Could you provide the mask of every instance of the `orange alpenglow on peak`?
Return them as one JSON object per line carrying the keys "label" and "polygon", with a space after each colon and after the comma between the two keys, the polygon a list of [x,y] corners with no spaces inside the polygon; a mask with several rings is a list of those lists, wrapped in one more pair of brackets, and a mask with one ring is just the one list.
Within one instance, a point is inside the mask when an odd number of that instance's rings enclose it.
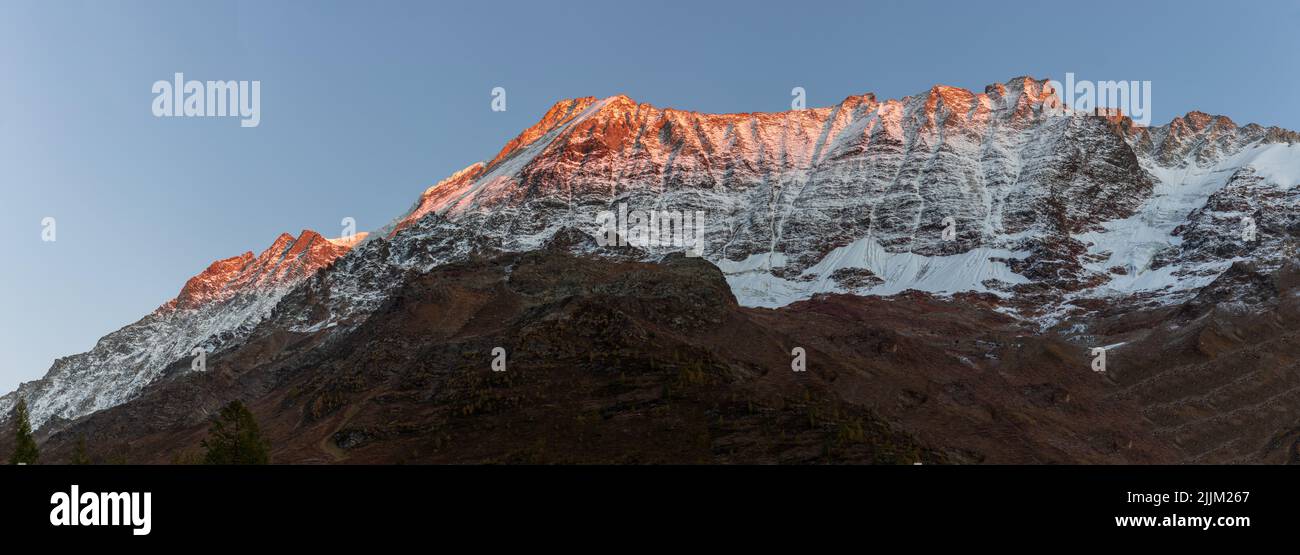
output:
{"label": "orange alpenglow on peak", "polygon": [[1050,117],[1049,104],[1060,105],[1050,80],[1024,76],[987,86],[982,93],[955,86],[937,85],[919,94],[881,101],[872,93],[848,96],[835,105],[769,112],[710,113],[658,107],[621,95],[567,99],[554,103],[538,121],[509,141],[491,160],[472,164],[424,191],[417,203],[384,234],[391,238],[432,212],[451,219],[470,212],[490,213],[494,206],[513,206],[530,199],[565,196],[600,190],[614,198],[642,188],[672,183],[689,188],[708,188],[734,180],[737,173],[766,173],[792,171],[865,153],[875,145],[905,144],[909,135],[981,136],[997,129],[1026,129]]}
{"label": "orange alpenglow on peak", "polygon": [[202,272],[188,280],[176,298],[162,306],[159,311],[193,309],[228,300],[240,293],[248,290],[292,285],[327,266],[365,238],[365,233],[337,239],[327,239],[313,230],[302,230],[296,238],[288,233],[281,233],[269,247],[256,256],[250,251],[237,256],[215,261]]}
{"label": "orange alpenglow on peak", "polygon": [[546,112],[540,121],[527,129],[506,144],[501,150],[486,166],[493,167],[516,151],[529,145],[549,132],[573,119],[598,100],[594,97],[585,97],[581,98],[563,100],[556,103]]}

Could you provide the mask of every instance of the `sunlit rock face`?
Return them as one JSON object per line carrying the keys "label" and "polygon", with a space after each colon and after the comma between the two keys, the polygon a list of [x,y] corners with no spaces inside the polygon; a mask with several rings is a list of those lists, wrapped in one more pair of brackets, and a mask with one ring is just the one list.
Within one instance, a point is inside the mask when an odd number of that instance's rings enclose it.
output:
{"label": "sunlit rock face", "polygon": [[[366,239],[327,240],[314,233],[280,237],[267,251],[221,260],[186,284],[177,298],[140,321],[107,336],[90,352],[57,360],[45,378],[21,386],[37,426],[81,416],[125,401],[169,371],[189,372],[191,352],[199,347],[215,352],[237,347],[256,334],[310,334],[322,341],[355,327],[414,276],[485,254],[557,250],[651,262],[684,248],[674,244],[598,245],[608,228],[602,214],[696,214],[704,259],[720,268],[740,305],[777,308],[827,292],[886,297],[913,289],[943,295],[980,291],[1003,311],[1045,326],[1084,315],[1094,306],[1160,306],[1190,299],[1235,264],[1249,263],[1256,272],[1280,267],[1293,256],[1300,227],[1300,145],[1296,133],[1193,112],[1160,127],[1143,127],[1120,115],[1063,111],[1048,82],[1024,77],[986,87],[982,94],[944,85],[901,99],[879,100],[872,94],[852,96],[833,106],[776,113],[709,114],[657,107],[624,97],[564,99],[487,161],[474,163],[425,190],[410,209]],[[7,414],[16,396],[0,397],[0,414]]]}
{"label": "sunlit rock face", "polygon": [[[1162,127],[1140,127],[1121,115],[1052,110],[1060,102],[1046,81],[1019,78],[987,87],[982,94],[943,85],[904,99],[879,101],[871,94],[850,97],[835,106],[777,113],[709,114],[654,107],[622,96],[565,100],[552,107],[540,122],[509,143],[493,160],[469,167],[429,189],[399,226],[432,213],[484,235],[508,250],[534,249],[559,229],[576,228],[599,236],[598,214],[624,204],[639,209],[705,213],[706,258],[722,267],[742,304],[777,307],[824,291],[887,295],[911,289],[942,293],[989,290],[1008,300],[1008,311],[1056,320],[1070,312],[1064,303],[1078,297],[1133,296],[1169,303],[1184,298],[1242,256],[1276,260],[1292,238],[1288,222],[1300,159],[1295,132],[1252,125],[1238,127],[1226,118],[1192,112]],[[1260,240],[1230,247],[1247,212],[1254,213]],[[651,258],[670,249],[649,248]]]}
{"label": "sunlit rock face", "polygon": [[51,421],[67,420],[124,402],[169,370],[189,369],[195,348],[210,352],[238,343],[274,308],[278,300],[297,285],[347,252],[355,238],[329,240],[307,229],[297,237],[283,233],[271,245],[256,256],[251,252],[217,261],[185,283],[178,296],[142,319],[100,339],[91,351],[58,359],[43,378],[22,384],[17,391],[0,398],[0,414],[7,418],[18,395],[27,401],[32,427],[37,428]]}

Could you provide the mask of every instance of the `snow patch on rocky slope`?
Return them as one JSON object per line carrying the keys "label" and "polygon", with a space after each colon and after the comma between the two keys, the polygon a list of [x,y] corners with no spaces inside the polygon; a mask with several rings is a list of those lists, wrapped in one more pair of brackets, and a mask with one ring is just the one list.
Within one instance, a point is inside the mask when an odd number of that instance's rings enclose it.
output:
{"label": "snow patch on rocky slope", "polygon": [[[1043,80],[1017,78],[977,93],[943,85],[904,99],[878,101],[873,94],[851,96],[835,106],[779,113],[711,114],[660,108],[621,96],[560,101],[489,161],[476,163],[427,189],[409,211],[358,242],[280,241],[265,253],[222,260],[159,311],[106,337],[91,352],[58,360],[46,377],[0,399],[0,419],[20,394],[32,405],[34,425],[76,417],[126,401],[200,345],[215,350],[238,344],[254,333],[344,331],[381,305],[408,276],[482,252],[544,249],[562,229],[597,235],[597,214],[617,208],[706,213],[704,257],[721,268],[741,304],[777,307],[826,292],[889,296],[912,288],[944,295],[970,291],[997,293],[1006,303],[998,310],[1033,318],[1057,319],[1077,309],[1070,299],[1150,294],[1167,303],[1193,293],[1237,259],[1273,264],[1293,254],[1300,227],[1300,135],[1254,125],[1239,127],[1226,118],[1192,112],[1156,129],[1135,127],[1126,119],[1043,109],[1054,96]],[[1236,227],[1245,215],[1259,221],[1260,241],[1243,245]],[[616,254],[655,260],[681,248],[653,247]]]}

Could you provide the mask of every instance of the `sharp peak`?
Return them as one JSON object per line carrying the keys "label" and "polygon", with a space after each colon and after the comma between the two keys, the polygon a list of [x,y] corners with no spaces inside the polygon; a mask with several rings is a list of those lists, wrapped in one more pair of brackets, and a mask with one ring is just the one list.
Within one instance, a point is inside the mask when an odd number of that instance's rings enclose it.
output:
{"label": "sharp peak", "polygon": [[[267,248],[262,250],[260,254],[278,254],[273,251],[299,245],[304,239],[314,243],[316,239],[321,239],[332,243],[337,240],[326,239],[318,233],[310,229],[302,229],[297,236],[285,232],[280,233]],[[256,258],[260,255],[250,250],[239,255],[218,259],[211,263],[204,272],[219,269],[233,262],[240,261],[247,262]]]}
{"label": "sharp peak", "polygon": [[1183,115],[1175,117],[1171,122],[1191,123],[1199,125],[1212,123],[1216,124],[1220,123],[1224,123],[1236,126],[1235,122],[1227,116],[1216,114],[1212,114],[1196,110],[1192,110]]}
{"label": "sharp peak", "polygon": [[[235,282],[236,276],[257,268],[278,267],[283,257],[287,256],[296,260],[301,260],[310,265],[318,265],[323,261],[327,262],[341,256],[368,235],[361,232],[350,238],[327,239],[312,229],[303,229],[295,236],[286,232],[281,232],[271,244],[258,255],[249,250],[238,256],[219,259],[211,263],[202,271],[189,279],[175,298],[162,306],[159,310],[166,311],[178,308],[193,308],[206,303],[213,298],[223,298],[221,291]],[[249,287],[259,286],[255,279],[244,284]]]}
{"label": "sharp peak", "polygon": [[1218,114],[1213,114],[1197,110],[1192,110],[1180,116],[1175,117],[1163,127],[1171,130],[1180,127],[1186,127],[1196,134],[1212,130],[1223,131],[1242,130],[1265,134],[1266,140],[1285,142],[1293,144],[1300,143],[1300,132],[1276,125],[1264,125],[1252,122],[1244,124],[1239,124],[1229,116]]}
{"label": "sharp peak", "polygon": [[297,245],[304,241],[314,243],[318,241],[327,241],[337,243],[348,238],[342,237],[333,239],[327,238],[318,232],[309,228],[302,228],[297,235],[286,232],[281,232],[271,244],[267,250],[288,244]]}
{"label": "sharp peak", "polygon": [[548,110],[548,113],[559,110],[567,110],[572,106],[589,106],[599,102],[607,104],[612,103],[625,103],[640,104],[626,94],[620,93],[614,95],[603,97],[589,96],[566,98],[555,101]]}
{"label": "sharp peak", "polygon": [[285,232],[280,233],[278,237],[281,238],[287,238],[297,240],[304,238],[312,237],[320,235],[319,233],[309,228],[302,228],[295,236],[293,233]]}
{"label": "sharp peak", "polygon": [[314,240],[318,238],[325,238],[320,234],[313,230],[304,228],[300,231],[298,237],[297,235],[296,241],[301,241],[305,239],[309,239]]}
{"label": "sharp peak", "polygon": [[[622,106],[643,106],[668,112],[720,115],[780,114],[796,110],[787,110],[748,112],[703,112],[699,110],[661,106],[635,100],[626,94],[621,93],[603,97],[589,96],[566,98],[554,102],[538,124],[544,123],[558,115],[578,116],[585,109],[599,104],[599,110],[603,111]],[[1003,82],[992,83],[985,87],[985,94],[996,92],[1003,94],[1008,90],[1026,91],[1041,90],[1051,79],[1039,78],[1028,75],[1020,75]],[[928,88],[923,92],[884,101],[901,101],[919,96],[927,96],[946,93],[964,93],[975,97],[980,94],[966,87],[937,83]],[[875,92],[868,91],[858,94],[850,94],[838,103],[826,106],[808,107],[809,110],[832,108],[836,106],[864,101],[879,103],[878,96]]]}
{"label": "sharp peak", "polygon": [[[808,108],[803,110],[786,110],[766,112],[727,112],[717,113],[659,106],[637,101],[623,93],[603,97],[587,96],[562,99],[552,104],[541,118],[505,144],[493,158],[482,164],[473,164],[443,182],[456,181],[469,171],[489,172],[521,150],[551,132],[581,118],[605,119],[626,116],[629,112],[656,111],[665,116],[744,118],[754,117],[769,118],[800,112],[810,114],[823,114],[838,107],[855,108],[862,104],[896,106],[916,99],[957,94],[972,97],[980,96],[966,88],[940,84],[930,86],[927,92],[880,102],[874,92],[850,95],[835,105]],[[1021,102],[1041,100],[1048,80],[1019,75],[1008,81],[987,86],[984,94],[1005,97],[1009,91],[1017,91]],[[425,192],[441,188],[436,184]]]}
{"label": "sharp peak", "polygon": [[304,228],[297,236],[287,232],[281,232],[269,246],[261,252],[264,254],[268,254],[274,251],[286,249],[296,245],[305,239],[311,240],[320,235],[312,231]]}

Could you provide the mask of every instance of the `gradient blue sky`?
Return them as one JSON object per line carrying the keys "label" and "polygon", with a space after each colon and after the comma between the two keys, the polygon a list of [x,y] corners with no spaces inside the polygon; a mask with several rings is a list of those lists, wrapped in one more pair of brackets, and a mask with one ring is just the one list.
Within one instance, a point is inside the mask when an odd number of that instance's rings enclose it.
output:
{"label": "gradient blue sky", "polygon": [[[1154,125],[1193,109],[1300,130],[1299,2],[870,2],[490,2],[132,2],[0,2],[0,231],[10,242],[0,270],[0,392],[44,374],[54,358],[87,350],[100,337],[149,313],[213,260],[267,247],[277,234],[309,228],[337,237],[343,216],[355,217],[361,230],[379,227],[408,207],[425,187],[474,161],[486,159],[560,98],[622,94],[657,105],[714,112],[787,110],[792,86],[804,86],[811,107],[870,91],[885,99],[923,92],[936,82],[976,89],[1020,75],[1153,81]],[[178,71],[193,79],[261,80],[262,125],[247,130],[230,118],[153,118],[151,84]],[[508,112],[491,112],[489,91],[497,85],[508,89]],[[58,242],[40,241],[40,220],[47,215],[58,218]]]}

